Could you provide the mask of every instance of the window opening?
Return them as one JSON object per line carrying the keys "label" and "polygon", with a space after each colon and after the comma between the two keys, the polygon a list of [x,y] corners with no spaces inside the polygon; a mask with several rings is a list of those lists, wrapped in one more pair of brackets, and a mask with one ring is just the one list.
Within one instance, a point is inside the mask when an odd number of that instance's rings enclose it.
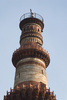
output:
{"label": "window opening", "polygon": [[25,27],[24,30],[25,32]]}
{"label": "window opening", "polygon": [[20,77],[20,72],[19,74],[19,79]]}
{"label": "window opening", "polygon": [[38,30],[39,32],[39,29]]}
{"label": "window opening", "polygon": [[42,72],[43,75],[43,70],[41,70]]}

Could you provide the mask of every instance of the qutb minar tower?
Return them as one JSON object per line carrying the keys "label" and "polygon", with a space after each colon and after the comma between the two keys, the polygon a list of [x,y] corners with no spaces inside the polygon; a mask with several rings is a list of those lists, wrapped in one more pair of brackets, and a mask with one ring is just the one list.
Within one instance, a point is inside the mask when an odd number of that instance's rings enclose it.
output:
{"label": "qutb minar tower", "polygon": [[21,15],[20,22],[19,26],[21,30],[20,42],[20,46],[19,49],[16,50],[13,54],[12,58],[12,62],[16,69],[15,77],[14,88],[15,89],[10,89],[10,91],[9,93],[8,91],[6,96],[4,96],[4,100],[56,100],[56,95],[54,95],[54,91],[52,92],[50,92],[50,87],[48,90],[47,84],[47,80],[46,69],[48,66],[50,62],[50,58],[48,52],[42,48],[43,42],[43,40],[41,32],[43,32],[44,24],[43,18],[38,14],[32,12],[32,10],[30,10],[30,13],[24,14],[22,17]]}

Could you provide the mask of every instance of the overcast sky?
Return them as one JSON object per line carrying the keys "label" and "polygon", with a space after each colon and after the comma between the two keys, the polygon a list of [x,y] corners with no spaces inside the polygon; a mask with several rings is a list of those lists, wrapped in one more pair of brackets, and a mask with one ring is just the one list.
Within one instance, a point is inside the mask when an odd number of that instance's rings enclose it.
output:
{"label": "overcast sky", "polygon": [[44,20],[44,26],[45,26],[42,34],[43,36],[43,48],[47,50],[49,53],[51,61],[50,64],[47,69],[47,77],[48,89],[50,86],[50,90],[55,92],[54,93],[56,94],[57,100],[67,100],[67,0],[0,0],[0,100],[3,100],[3,96],[6,95],[7,90],[10,91],[10,88],[13,88],[14,84],[15,69],[13,65],[12,64],[12,60],[11,62],[13,51],[20,47],[19,43],[21,32],[19,28],[19,20],[21,16],[22,15],[29,12],[30,9],[32,9],[34,13],[35,12],[43,16]]}

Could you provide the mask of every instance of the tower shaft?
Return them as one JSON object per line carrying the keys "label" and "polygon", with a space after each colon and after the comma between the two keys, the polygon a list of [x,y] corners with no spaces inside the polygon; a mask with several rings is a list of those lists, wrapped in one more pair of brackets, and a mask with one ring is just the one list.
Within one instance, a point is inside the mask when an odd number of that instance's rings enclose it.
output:
{"label": "tower shaft", "polygon": [[[29,16],[31,16],[30,18],[26,18],[20,21],[21,36],[20,39],[20,48],[14,52],[12,60],[15,67],[16,67],[15,82],[14,86],[15,88],[17,87],[21,88],[19,87],[23,85],[21,84],[26,84],[27,81],[28,83],[32,82],[32,86],[34,83],[39,83],[39,82],[43,83],[46,87],[47,89],[47,81],[46,72],[46,68],[48,65],[50,60],[48,52],[42,48],[43,40],[41,33],[43,29],[44,25],[42,20],[41,22],[41,20],[36,18],[37,17],[33,17],[32,15]],[[25,14],[24,16],[26,16]]]}

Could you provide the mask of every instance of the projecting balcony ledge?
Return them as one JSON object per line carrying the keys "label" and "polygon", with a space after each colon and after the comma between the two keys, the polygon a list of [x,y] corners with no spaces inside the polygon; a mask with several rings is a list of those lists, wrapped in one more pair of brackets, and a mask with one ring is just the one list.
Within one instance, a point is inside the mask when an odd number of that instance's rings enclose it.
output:
{"label": "projecting balcony ledge", "polygon": [[16,68],[16,65],[18,62],[19,61],[22,59],[29,57],[33,57],[34,59],[34,57],[39,58],[45,62],[47,68],[50,62],[50,58],[48,52],[41,47],[37,46],[34,42],[30,43],[28,42],[14,52],[13,54],[12,61],[13,64]]}

